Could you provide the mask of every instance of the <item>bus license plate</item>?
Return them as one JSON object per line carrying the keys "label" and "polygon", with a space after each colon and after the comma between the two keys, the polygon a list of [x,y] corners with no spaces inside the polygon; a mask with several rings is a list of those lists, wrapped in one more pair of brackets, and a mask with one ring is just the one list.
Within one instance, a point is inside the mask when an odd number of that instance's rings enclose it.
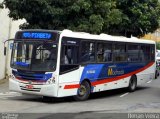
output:
{"label": "bus license plate", "polygon": [[33,85],[26,85],[26,89],[33,89]]}

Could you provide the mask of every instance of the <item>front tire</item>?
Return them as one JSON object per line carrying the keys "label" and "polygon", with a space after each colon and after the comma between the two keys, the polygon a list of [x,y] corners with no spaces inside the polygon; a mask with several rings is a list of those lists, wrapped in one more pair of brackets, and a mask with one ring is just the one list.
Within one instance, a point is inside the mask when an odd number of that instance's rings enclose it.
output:
{"label": "front tire", "polygon": [[81,84],[79,90],[78,88],[78,92],[76,96],[74,96],[74,99],[77,101],[83,101],[88,99],[90,95],[91,90],[90,92],[91,89],[90,85],[87,81],[83,81]]}
{"label": "front tire", "polygon": [[135,75],[131,77],[128,88],[129,92],[134,92],[136,90],[137,86],[137,79]]}
{"label": "front tire", "polygon": [[43,102],[53,102],[54,100],[54,98],[52,97],[47,96],[43,96],[42,98]]}

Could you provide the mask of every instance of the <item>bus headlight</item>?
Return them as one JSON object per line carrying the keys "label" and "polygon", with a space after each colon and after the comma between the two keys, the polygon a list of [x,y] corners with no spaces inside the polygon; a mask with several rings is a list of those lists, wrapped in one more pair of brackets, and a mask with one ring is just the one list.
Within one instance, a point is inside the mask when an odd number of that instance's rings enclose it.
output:
{"label": "bus headlight", "polygon": [[51,78],[47,80],[47,84],[50,84],[55,83],[55,77],[54,77],[52,78]]}

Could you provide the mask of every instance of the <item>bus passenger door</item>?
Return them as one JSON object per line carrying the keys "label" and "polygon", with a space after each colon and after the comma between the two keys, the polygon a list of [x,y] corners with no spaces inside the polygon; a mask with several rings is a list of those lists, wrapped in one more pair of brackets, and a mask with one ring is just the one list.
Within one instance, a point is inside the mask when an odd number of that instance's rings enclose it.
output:
{"label": "bus passenger door", "polygon": [[58,97],[67,96],[75,95],[77,94],[77,90],[78,88],[74,87],[79,84],[80,79],[79,74],[80,76],[79,71],[78,57],[78,53],[79,49],[78,46],[74,45],[68,45],[64,44],[66,45],[62,45],[61,52],[60,66],[59,83]]}

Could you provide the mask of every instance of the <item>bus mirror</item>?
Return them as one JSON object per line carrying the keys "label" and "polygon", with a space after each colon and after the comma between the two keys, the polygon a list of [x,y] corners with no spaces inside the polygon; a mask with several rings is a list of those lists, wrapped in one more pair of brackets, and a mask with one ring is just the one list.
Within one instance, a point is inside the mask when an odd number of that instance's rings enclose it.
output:
{"label": "bus mirror", "polygon": [[4,54],[6,57],[6,52],[7,48],[5,46],[4,48]]}
{"label": "bus mirror", "polygon": [[[7,47],[5,46],[6,42],[15,40],[13,39],[9,39],[3,42],[4,44],[4,53],[5,57],[7,53]],[[13,47],[13,43],[11,43],[10,46],[11,49]]]}

